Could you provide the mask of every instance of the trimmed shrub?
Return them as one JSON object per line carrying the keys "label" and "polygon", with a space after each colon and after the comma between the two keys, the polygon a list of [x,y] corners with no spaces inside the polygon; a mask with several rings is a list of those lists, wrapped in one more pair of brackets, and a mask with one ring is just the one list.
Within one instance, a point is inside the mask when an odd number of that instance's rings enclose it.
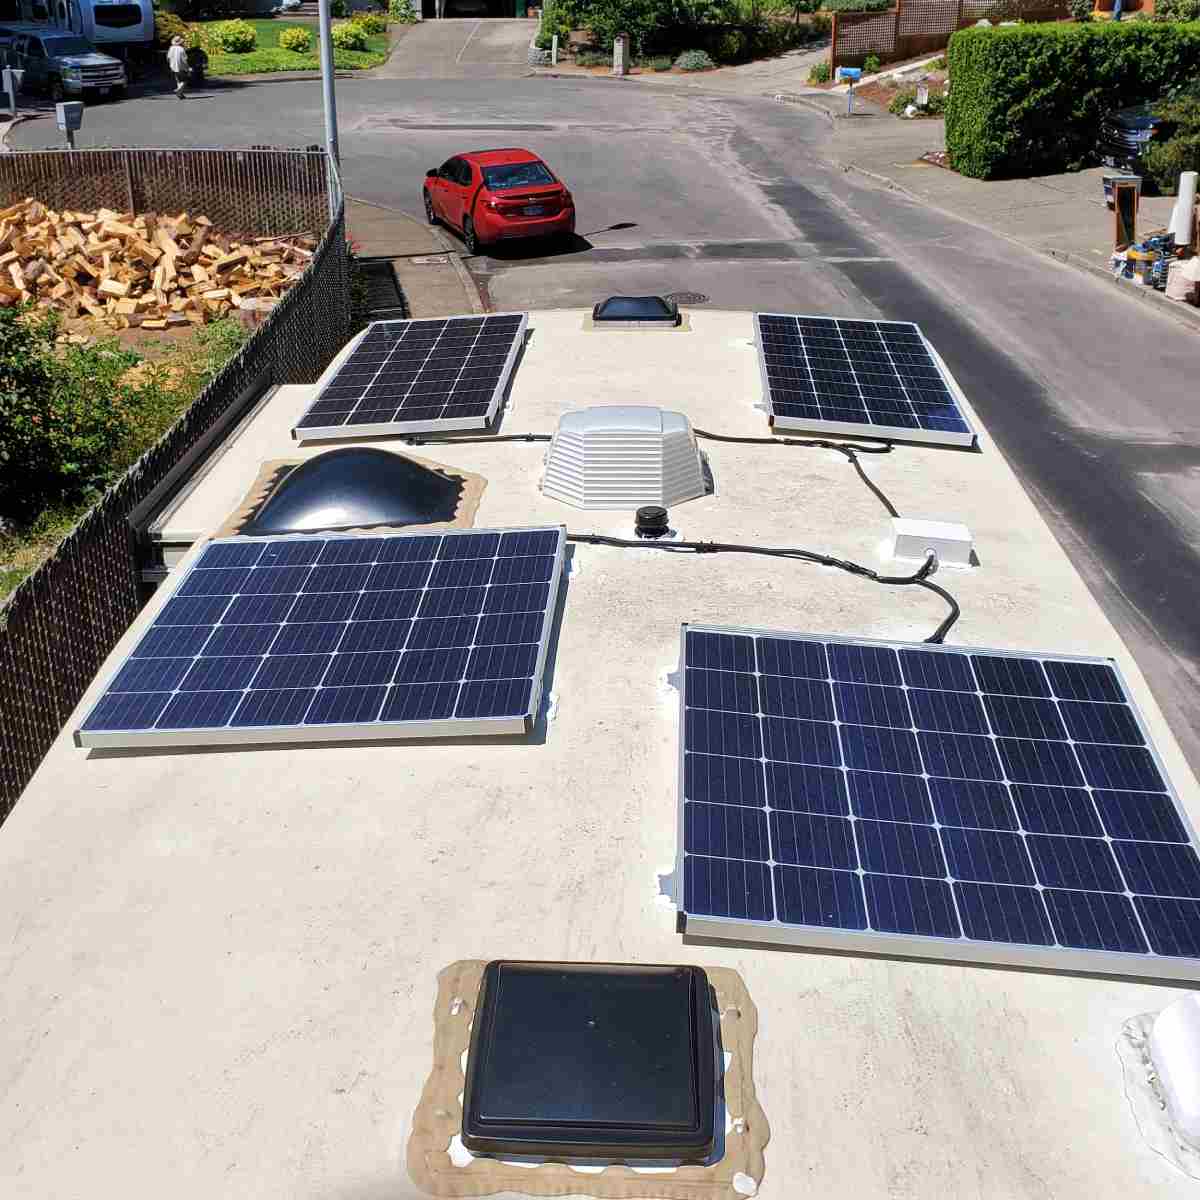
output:
{"label": "trimmed shrub", "polygon": [[691,72],[711,69],[715,67],[717,63],[703,50],[688,50],[681,53],[675,61],[675,67],[683,71]]}
{"label": "trimmed shrub", "polygon": [[310,52],[313,44],[313,37],[310,30],[298,27],[285,30],[279,35],[278,44],[281,49],[301,54]]}
{"label": "trimmed shrub", "polygon": [[1154,19],[1158,21],[1177,21],[1188,22],[1200,20],[1200,0],[1157,0],[1155,7]]}
{"label": "trimmed shrub", "polygon": [[831,77],[831,72],[829,64],[826,60],[811,65],[808,77],[809,83],[819,84],[828,82]]}
{"label": "trimmed shrub", "polygon": [[347,22],[333,26],[331,36],[332,43],[335,49],[354,51],[365,51],[368,47],[367,34],[360,24],[355,22]]}
{"label": "trimmed shrub", "polygon": [[352,13],[351,20],[362,29],[367,35],[378,35],[386,32],[388,23],[385,17],[377,13],[367,10],[359,10]]}
{"label": "trimmed shrub", "polygon": [[718,62],[724,64],[740,63],[750,56],[750,41],[746,34],[739,30],[727,30],[720,34],[713,42],[711,48],[712,56]]}
{"label": "trimmed shrub", "polygon": [[413,0],[387,0],[387,12],[390,20],[401,24],[415,24],[418,18],[414,7]]}
{"label": "trimmed shrub", "polygon": [[[916,103],[916,89],[907,89],[898,93],[889,104],[889,112],[897,116],[903,116],[908,105]],[[946,99],[945,93],[930,91],[927,104],[923,109],[918,108],[918,113],[922,116],[940,116],[944,111]]]}
{"label": "trimmed shrub", "polygon": [[986,179],[1058,172],[1093,158],[1101,120],[1106,111],[1139,101],[1194,78],[1200,70],[1200,24],[1090,22],[967,29],[952,35],[947,62],[954,85],[946,106],[946,143],[954,168],[965,175]]}
{"label": "trimmed shrub", "polygon": [[179,36],[187,40],[189,32],[189,28],[186,22],[174,13],[156,10],[154,14],[155,20],[155,34],[154,39],[157,46],[164,49],[170,45],[173,38]]}
{"label": "trimmed shrub", "polygon": [[212,23],[207,26],[206,32],[213,47],[226,53],[248,53],[256,48],[257,38],[255,27],[245,20],[236,19]]}
{"label": "trimmed shrub", "polygon": [[653,71],[658,72],[665,72],[670,70],[672,66],[672,61],[670,56],[658,56],[649,59],[646,65]]}
{"label": "trimmed shrub", "polygon": [[611,65],[612,55],[594,51],[580,51],[575,54],[575,62],[578,66],[591,68]]}
{"label": "trimmed shrub", "polygon": [[1183,171],[1200,170],[1200,132],[1180,133],[1164,142],[1150,145],[1143,155],[1144,171],[1161,194],[1173,194],[1177,191],[1179,176]]}
{"label": "trimmed shrub", "polygon": [[881,63],[877,53],[871,52],[865,58],[862,69],[864,75],[869,75],[878,73],[881,68]]}

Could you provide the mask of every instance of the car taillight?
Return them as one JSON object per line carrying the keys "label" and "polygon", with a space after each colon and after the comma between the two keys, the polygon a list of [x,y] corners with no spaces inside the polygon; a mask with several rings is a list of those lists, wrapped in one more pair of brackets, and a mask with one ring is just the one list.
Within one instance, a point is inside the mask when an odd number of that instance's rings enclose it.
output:
{"label": "car taillight", "polygon": [[569,190],[564,189],[561,198],[561,203],[564,208],[574,206],[573,201],[573,197]]}
{"label": "car taillight", "polygon": [[500,208],[498,201],[494,198],[488,198],[485,203],[485,207],[494,211]]}

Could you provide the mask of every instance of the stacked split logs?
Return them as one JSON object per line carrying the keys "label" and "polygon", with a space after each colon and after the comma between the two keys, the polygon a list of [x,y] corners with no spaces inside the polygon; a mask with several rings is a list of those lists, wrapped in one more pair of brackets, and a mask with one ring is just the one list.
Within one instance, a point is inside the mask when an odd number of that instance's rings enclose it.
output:
{"label": "stacked split logs", "polygon": [[59,311],[68,340],[81,341],[98,332],[139,326],[150,330],[204,323],[238,310],[261,314],[269,311],[309,264],[317,239],[303,234],[272,237],[239,237],[215,231],[209,218],[200,215],[122,214],[103,208],[95,212],[55,211],[32,198],[0,210],[0,307],[30,303]]}

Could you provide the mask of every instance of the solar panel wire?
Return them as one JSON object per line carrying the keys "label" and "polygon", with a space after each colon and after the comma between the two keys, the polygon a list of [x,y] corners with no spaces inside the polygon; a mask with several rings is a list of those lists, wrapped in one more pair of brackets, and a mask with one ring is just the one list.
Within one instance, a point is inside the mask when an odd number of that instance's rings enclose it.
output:
{"label": "solar panel wire", "polygon": [[937,567],[937,556],[931,552],[922,566],[910,576],[885,576],[862,564],[799,548],[780,548],[728,543],[685,541],[661,541],[642,539],[623,539],[604,535],[567,532],[569,542],[625,548],[650,549],[673,553],[709,554],[726,552],[784,558],[832,567],[883,585],[896,586],[918,586],[937,594],[948,604],[950,612],[933,633],[925,639],[925,643],[940,644],[960,616],[960,608],[954,597],[946,590],[927,578]]}
{"label": "solar panel wire", "polygon": [[[959,618],[961,610],[955,598],[946,590],[927,578],[937,567],[936,555],[931,554],[919,570],[908,576],[884,576],[861,564],[798,548],[780,548],[708,542],[668,542],[643,539],[622,539],[596,534],[575,534],[568,532],[567,540],[579,543],[699,554],[725,552],[788,558],[833,567],[887,586],[919,586],[940,596],[949,605],[950,613],[925,642],[939,645]],[[899,517],[898,511],[884,493],[866,474],[858,457],[859,453],[883,454],[893,452],[893,444],[850,446],[843,443],[821,439],[757,438],[716,434],[696,428],[694,432],[699,439],[745,444],[793,445],[834,450],[844,455],[855,469],[860,478],[892,517]],[[404,440],[411,445],[504,441],[550,442],[553,435],[527,433],[462,437],[444,436],[410,436]]]}
{"label": "solar panel wire", "polygon": [[[717,434],[694,427],[693,433],[700,439],[726,443],[808,447],[830,449],[843,454],[854,468],[860,479],[877,498],[891,517],[899,517],[899,512],[881,488],[868,477],[858,457],[858,453],[881,454],[891,453],[895,446],[889,442],[878,445],[851,446],[844,443],[821,439],[773,438],[745,437]],[[525,433],[515,434],[457,437],[451,436],[410,436],[405,439],[407,444],[416,446],[463,443],[496,442],[500,441],[549,442],[553,439],[550,434]]]}

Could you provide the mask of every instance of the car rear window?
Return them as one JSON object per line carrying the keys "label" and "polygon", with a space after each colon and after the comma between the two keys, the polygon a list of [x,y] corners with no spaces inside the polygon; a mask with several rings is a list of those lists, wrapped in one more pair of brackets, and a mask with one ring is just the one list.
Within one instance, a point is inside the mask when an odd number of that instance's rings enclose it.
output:
{"label": "car rear window", "polygon": [[490,190],[501,190],[554,183],[554,177],[546,166],[540,161],[483,167],[483,172],[486,185]]}

